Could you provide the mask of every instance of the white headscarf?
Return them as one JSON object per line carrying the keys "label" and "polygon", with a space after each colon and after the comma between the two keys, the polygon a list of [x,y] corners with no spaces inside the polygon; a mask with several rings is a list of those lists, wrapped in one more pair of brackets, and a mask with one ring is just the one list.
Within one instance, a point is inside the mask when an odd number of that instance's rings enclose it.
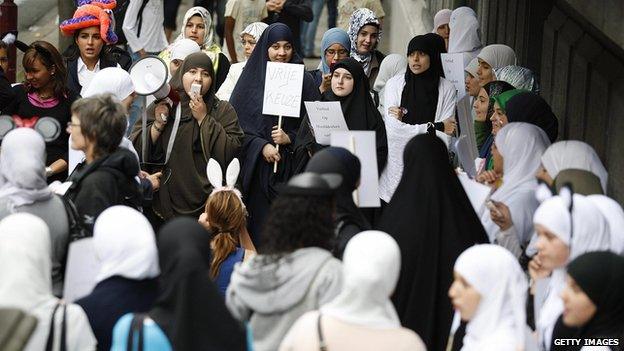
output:
{"label": "white headscarf", "polygon": [[100,282],[112,276],[121,276],[129,279],[140,280],[157,277],[159,273],[158,255],[154,232],[148,220],[139,212],[129,207],[123,206],[114,206],[107,209],[97,218],[94,228],[94,250],[101,263],[101,269],[95,281]]}
{"label": "white headscarf", "polygon": [[192,16],[199,15],[202,19],[205,26],[205,34],[203,42],[202,49],[207,49],[214,44],[214,29],[212,23],[212,18],[210,12],[205,8],[200,6],[196,6],[191,8],[185,13],[182,24],[181,32],[178,36],[175,41],[182,39],[186,39],[185,32],[185,27]]}
{"label": "white headscarf", "polygon": [[480,50],[483,46],[480,38],[479,29],[479,22],[476,13],[470,7],[460,7],[452,11],[449,23],[450,31],[449,40],[448,53],[470,53]]}
{"label": "white headscarf", "polygon": [[609,229],[611,240],[611,251],[619,254],[624,255],[624,211],[620,205],[615,200],[603,195],[590,195],[586,197],[596,205],[609,223]]}
{"label": "white headscarf", "polygon": [[575,140],[558,141],[551,145],[544,153],[541,159],[541,163],[549,174],[554,180],[560,171],[570,169],[578,169],[587,171],[596,175],[600,180],[604,193],[606,193],[607,189],[608,173],[595,151],[591,146],[584,142]]}
{"label": "white headscarf", "polygon": [[17,128],[6,135],[2,141],[0,156],[0,199],[8,199],[9,211],[13,212],[15,207],[32,204],[38,201],[43,201],[51,198],[52,192],[48,189],[45,174],[45,143],[41,135],[31,128]]}
{"label": "white headscarf", "polygon": [[480,301],[474,316],[467,324],[462,351],[477,350],[508,350],[512,351],[524,349],[526,324],[526,303],[527,279],[517,260],[508,250],[497,245],[486,244],[470,247],[457,258],[454,268],[480,295]]}
{"label": "white headscarf", "polygon": [[363,65],[364,70],[367,77],[370,73],[370,65],[373,53],[377,46],[371,48],[371,52],[367,54],[360,54],[357,50],[357,40],[358,34],[362,27],[366,25],[376,25],[379,29],[377,44],[378,46],[380,39],[381,41],[382,33],[380,23],[374,12],[367,8],[359,8],[350,16],[349,27],[347,32],[351,41],[350,56],[354,58]]}
{"label": "white headscarf", "polygon": [[434,17],[433,28],[431,32],[433,33],[437,33],[437,29],[441,26],[445,24],[448,24],[450,21],[452,10],[448,9],[443,9],[439,11],[438,11]]}
{"label": "white headscarf", "polygon": [[25,213],[17,213],[7,217],[0,222],[0,306],[19,308],[28,312],[40,306],[56,299],[52,294],[51,267],[51,242],[48,228],[43,220],[31,214]]}
{"label": "white headscarf", "polygon": [[[598,208],[587,197],[577,194],[571,196],[565,188],[560,195],[550,197],[544,200],[536,211],[534,217],[534,223],[542,225],[554,234],[570,248],[570,254],[567,263],[584,253],[594,251],[609,250],[611,241],[609,230],[609,224]],[[538,315],[536,326],[541,344],[549,348],[551,343],[552,333],[556,321],[563,311],[563,303],[559,294],[565,285],[565,279],[566,271],[565,267],[559,267],[552,272],[545,301]],[[546,197],[542,195],[545,190],[541,188],[538,192],[538,197]]]}
{"label": "white headscarf", "polygon": [[386,233],[378,231],[365,231],[356,235],[348,242],[343,257],[343,285],[341,293],[330,302],[321,308],[321,312],[345,322],[372,328],[400,328],[401,326],[397,313],[390,299],[398,280],[400,269],[400,250],[395,240]]}
{"label": "white headscarf", "polygon": [[477,77],[478,65],[479,67],[478,59],[475,57],[469,62],[464,71],[472,75],[473,79]]}
{"label": "white headscarf", "polygon": [[251,35],[254,39],[257,42],[264,31],[268,26],[269,25],[263,22],[254,22],[250,24],[240,33],[241,38],[244,34],[246,34]]}
{"label": "white headscarf", "polygon": [[[391,78],[398,74],[401,74],[405,72],[407,67],[407,60],[405,55],[393,54],[388,54],[381,63],[378,74],[373,87],[373,90],[380,92],[384,89],[386,82]],[[383,98],[380,96],[380,100]]]}
{"label": "white headscarf", "polygon": [[513,49],[507,45],[499,44],[493,44],[487,46],[483,48],[477,57],[484,61],[490,65],[492,69],[496,69],[512,65],[516,65],[516,55]]}
{"label": "white headscarf", "polygon": [[102,94],[112,94],[115,99],[119,102],[123,101],[135,91],[134,85],[128,72],[119,67],[108,67],[97,72],[93,77],[90,84],[86,89],[82,98],[86,98]]}
{"label": "white headscarf", "polygon": [[[534,125],[527,123],[516,122],[507,124],[497,134],[495,140],[496,147],[503,158],[503,169],[504,173],[501,186],[492,194],[491,199],[502,202],[509,207],[513,223],[518,235],[521,245],[528,241],[533,231],[533,214],[538,205],[533,193],[537,186],[535,175],[540,165],[541,156],[550,143],[549,139],[542,129]],[[481,215],[482,222],[492,242],[499,228],[491,219],[489,210],[485,208]]]}
{"label": "white headscarf", "polygon": [[193,53],[200,52],[201,50],[200,46],[194,41],[190,39],[180,39],[172,44],[171,51],[171,60],[183,60],[189,55]]}

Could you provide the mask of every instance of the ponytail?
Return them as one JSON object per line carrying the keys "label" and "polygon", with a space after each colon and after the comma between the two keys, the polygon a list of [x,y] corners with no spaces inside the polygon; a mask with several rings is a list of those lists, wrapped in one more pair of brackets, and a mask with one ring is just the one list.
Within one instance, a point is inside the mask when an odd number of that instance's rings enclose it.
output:
{"label": "ponytail", "polygon": [[238,241],[228,232],[219,232],[212,240],[213,252],[213,256],[209,272],[211,278],[215,280],[219,273],[221,265],[227,258],[231,253],[235,252],[237,247]]}

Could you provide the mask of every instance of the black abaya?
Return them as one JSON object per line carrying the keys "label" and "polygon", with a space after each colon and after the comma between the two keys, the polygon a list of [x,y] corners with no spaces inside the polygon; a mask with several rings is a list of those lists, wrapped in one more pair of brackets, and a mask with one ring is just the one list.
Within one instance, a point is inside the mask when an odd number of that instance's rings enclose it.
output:
{"label": "black abaya", "polygon": [[450,330],[453,312],[448,295],[448,290],[453,280],[453,266],[456,259],[465,249],[476,244],[489,242],[481,223],[448,160],[446,147],[440,139],[427,133],[414,137],[406,146],[404,153],[404,171],[400,182],[380,221],[379,228],[394,237],[401,249],[402,262],[400,277],[392,299],[403,325],[415,331],[423,340],[429,350],[444,350]]}

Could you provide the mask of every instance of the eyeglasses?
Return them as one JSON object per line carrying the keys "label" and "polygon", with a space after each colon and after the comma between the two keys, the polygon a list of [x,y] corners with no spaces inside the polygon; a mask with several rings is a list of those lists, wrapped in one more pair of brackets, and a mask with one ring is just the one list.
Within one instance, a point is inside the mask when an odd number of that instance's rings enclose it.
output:
{"label": "eyeglasses", "polygon": [[333,57],[337,54],[340,56],[347,56],[349,52],[348,51],[343,49],[339,50],[337,50],[329,49],[325,51],[325,54],[331,57]]}

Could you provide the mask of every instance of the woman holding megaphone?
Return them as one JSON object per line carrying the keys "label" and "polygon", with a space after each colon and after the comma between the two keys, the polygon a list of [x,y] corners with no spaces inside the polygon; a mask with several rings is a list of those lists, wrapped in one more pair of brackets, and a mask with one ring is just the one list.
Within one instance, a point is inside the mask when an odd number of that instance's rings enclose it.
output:
{"label": "woman holding megaphone", "polygon": [[239,125],[236,113],[228,102],[218,100],[215,96],[215,75],[211,59],[202,52],[188,55],[171,80],[171,86],[179,92],[180,102],[172,107],[163,102],[155,103],[148,107],[148,136],[146,144],[142,144],[142,130],[140,122],[136,124],[130,138],[140,155],[146,147],[146,158],[142,162],[160,166],[162,170],[160,189],[154,196],[153,208],[156,215],[164,220],[183,215],[198,217],[202,213],[206,200],[212,189],[206,175],[207,162],[211,157],[218,161],[224,169],[238,152],[243,138],[243,132]]}

